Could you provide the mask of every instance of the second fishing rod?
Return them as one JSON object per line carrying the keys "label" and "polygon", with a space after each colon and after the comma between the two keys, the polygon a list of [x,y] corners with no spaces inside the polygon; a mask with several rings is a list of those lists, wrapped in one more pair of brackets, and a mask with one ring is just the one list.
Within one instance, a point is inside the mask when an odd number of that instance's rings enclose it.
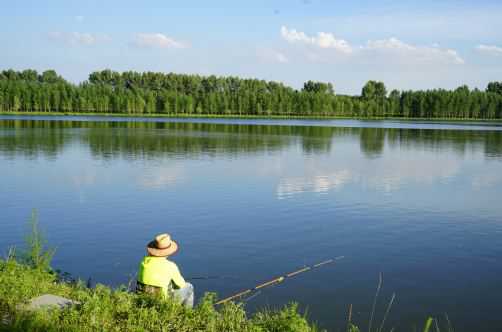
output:
{"label": "second fishing rod", "polygon": [[272,286],[282,282],[288,278],[296,276],[300,274],[320,267],[328,264],[335,263],[335,261],[339,260],[344,258],[344,256],[340,256],[333,259],[329,259],[313,265],[307,266],[292,272],[285,274],[262,283],[252,288],[247,289],[225,298],[216,302],[215,305],[223,304],[229,301],[244,297],[244,296],[249,295],[266,287]]}

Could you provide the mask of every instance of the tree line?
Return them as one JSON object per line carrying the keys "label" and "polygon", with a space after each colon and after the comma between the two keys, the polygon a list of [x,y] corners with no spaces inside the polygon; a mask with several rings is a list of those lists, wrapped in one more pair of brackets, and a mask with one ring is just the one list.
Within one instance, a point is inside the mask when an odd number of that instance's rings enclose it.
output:
{"label": "tree line", "polygon": [[360,96],[337,95],[331,83],[306,81],[301,89],[294,89],[278,82],[238,78],[150,72],[118,72],[107,70],[91,73],[86,81],[76,85],[67,81],[51,69],[40,74],[34,70],[15,71],[6,69],[0,73],[0,112],[53,112],[76,113],[121,113],[134,115],[147,114],[199,115],[314,116],[332,116],[368,118],[377,117],[474,119],[502,119],[502,82],[490,82],[485,91],[461,86],[454,90],[437,89],[422,91],[403,91],[393,90],[389,94],[383,82],[369,81],[363,86]]}

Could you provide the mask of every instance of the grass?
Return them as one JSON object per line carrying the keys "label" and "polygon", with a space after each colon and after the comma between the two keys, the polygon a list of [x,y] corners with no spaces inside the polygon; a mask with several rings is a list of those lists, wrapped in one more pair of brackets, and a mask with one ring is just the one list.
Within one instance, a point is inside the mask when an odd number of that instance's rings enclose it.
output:
{"label": "grass", "polygon": [[[55,274],[19,263],[14,259],[0,260],[0,312],[3,322],[0,326],[0,331],[204,331],[296,331],[300,332],[317,331],[316,327],[308,323],[306,318],[298,312],[296,305],[292,304],[278,311],[260,312],[248,318],[244,309],[241,305],[230,303],[216,310],[213,304],[215,295],[208,295],[193,309],[188,309],[177,303],[157,297],[129,293],[124,287],[115,290],[103,285],[98,285],[93,289],[89,289],[82,283],[71,284],[59,283]],[[19,309],[18,305],[29,299],[46,293],[58,295],[79,301],[81,304],[61,310],[41,310],[30,312]]]}
{"label": "grass", "polygon": [[[298,312],[296,305],[292,304],[278,311],[260,312],[248,318],[243,306],[232,303],[226,304],[217,311],[213,305],[215,295],[208,295],[193,309],[188,309],[177,303],[157,297],[130,293],[123,287],[115,290],[103,285],[98,285],[93,289],[89,289],[82,283],[70,284],[58,283],[54,274],[22,264],[11,258],[0,262],[0,313],[4,323],[0,325],[0,331],[181,331],[295,331],[302,332],[317,331],[316,327],[308,323],[306,318]],[[24,311],[18,308],[18,304],[45,293],[59,295],[79,301],[81,304],[61,310],[40,310],[33,312]]]}
{"label": "grass", "polygon": [[283,119],[326,120],[347,120],[351,119],[358,120],[388,120],[411,121],[428,121],[451,122],[472,122],[501,123],[502,119],[489,119],[467,118],[420,118],[387,116],[375,117],[333,116],[335,115],[276,115],[272,114],[268,115],[236,114],[192,114],[182,113],[178,114],[148,113],[113,113],[61,112],[34,112],[19,111],[15,112],[0,112],[0,115],[20,115],[31,116],[35,115],[58,116],[95,116],[118,117],[149,118],[191,118],[214,119]]}
{"label": "grass", "polygon": [[[99,284],[94,288],[90,288],[82,281],[63,282],[61,276],[50,268],[50,260],[55,251],[48,247],[38,226],[37,215],[33,212],[31,218],[31,235],[27,237],[27,249],[18,253],[11,248],[6,258],[0,259],[0,331],[119,331],[157,331],[168,332],[208,331],[279,332],[285,331],[296,332],[315,332],[320,331],[315,324],[309,322],[305,314],[300,313],[297,304],[293,303],[278,310],[264,309],[252,315],[247,314],[242,304],[228,302],[221,306],[215,306],[216,294],[206,294],[196,307],[192,309],[186,308],[174,301],[150,295],[132,293],[124,286],[115,289]],[[43,294],[52,294],[62,296],[79,302],[79,304],[63,309],[42,309],[35,311],[24,310],[20,306],[29,300]],[[425,321],[424,332],[440,332],[437,320],[430,318]],[[346,332],[361,332],[359,328],[352,323],[352,305],[346,327]],[[375,332],[382,332],[384,324],[394,300],[394,294],[382,320]],[[381,276],[374,302],[376,303],[382,283]],[[373,332],[371,326],[374,316],[374,303],[368,332]],[[450,324],[446,331],[454,332]]]}

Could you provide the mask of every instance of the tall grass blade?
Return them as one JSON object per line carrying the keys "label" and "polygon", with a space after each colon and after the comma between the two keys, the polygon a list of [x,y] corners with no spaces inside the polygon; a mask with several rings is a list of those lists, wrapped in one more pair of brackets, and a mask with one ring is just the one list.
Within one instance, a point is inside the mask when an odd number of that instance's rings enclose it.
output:
{"label": "tall grass blade", "polygon": [[454,332],[454,330],[450,320],[449,321],[449,317],[447,313],[445,313],[445,317],[448,325],[448,332]]}
{"label": "tall grass blade", "polygon": [[440,329],[438,324],[438,320],[436,319],[434,319],[435,326],[436,332],[440,332]]}
{"label": "tall grass blade", "polygon": [[395,299],[395,294],[394,292],[390,300],[385,313],[382,321],[380,326],[378,330],[378,332],[381,332],[384,326],[386,320],[390,311],[392,306]]}
{"label": "tall grass blade", "polygon": [[10,246],[12,247],[9,247],[5,261],[10,261],[15,260],[16,254],[16,248],[14,246]]}
{"label": "tall grass blade", "polygon": [[382,273],[380,273],[379,276],[379,282],[376,291],[372,307],[372,309],[369,322],[368,331],[369,332],[371,332],[374,315],[377,301],[382,284],[383,280]]}
{"label": "tall grass blade", "polygon": [[430,332],[430,329],[432,325],[433,318],[431,317],[429,317],[426,322],[425,327],[424,326],[423,332]]}

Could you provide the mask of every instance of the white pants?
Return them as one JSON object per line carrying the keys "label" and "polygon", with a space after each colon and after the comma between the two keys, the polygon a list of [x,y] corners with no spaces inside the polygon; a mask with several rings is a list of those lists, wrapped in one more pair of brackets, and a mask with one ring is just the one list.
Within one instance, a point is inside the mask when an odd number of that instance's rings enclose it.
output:
{"label": "white pants", "polygon": [[194,304],[194,288],[192,284],[187,282],[185,287],[183,288],[177,289],[173,289],[172,292],[175,298],[179,300],[181,304],[185,305],[187,307],[192,308]]}

